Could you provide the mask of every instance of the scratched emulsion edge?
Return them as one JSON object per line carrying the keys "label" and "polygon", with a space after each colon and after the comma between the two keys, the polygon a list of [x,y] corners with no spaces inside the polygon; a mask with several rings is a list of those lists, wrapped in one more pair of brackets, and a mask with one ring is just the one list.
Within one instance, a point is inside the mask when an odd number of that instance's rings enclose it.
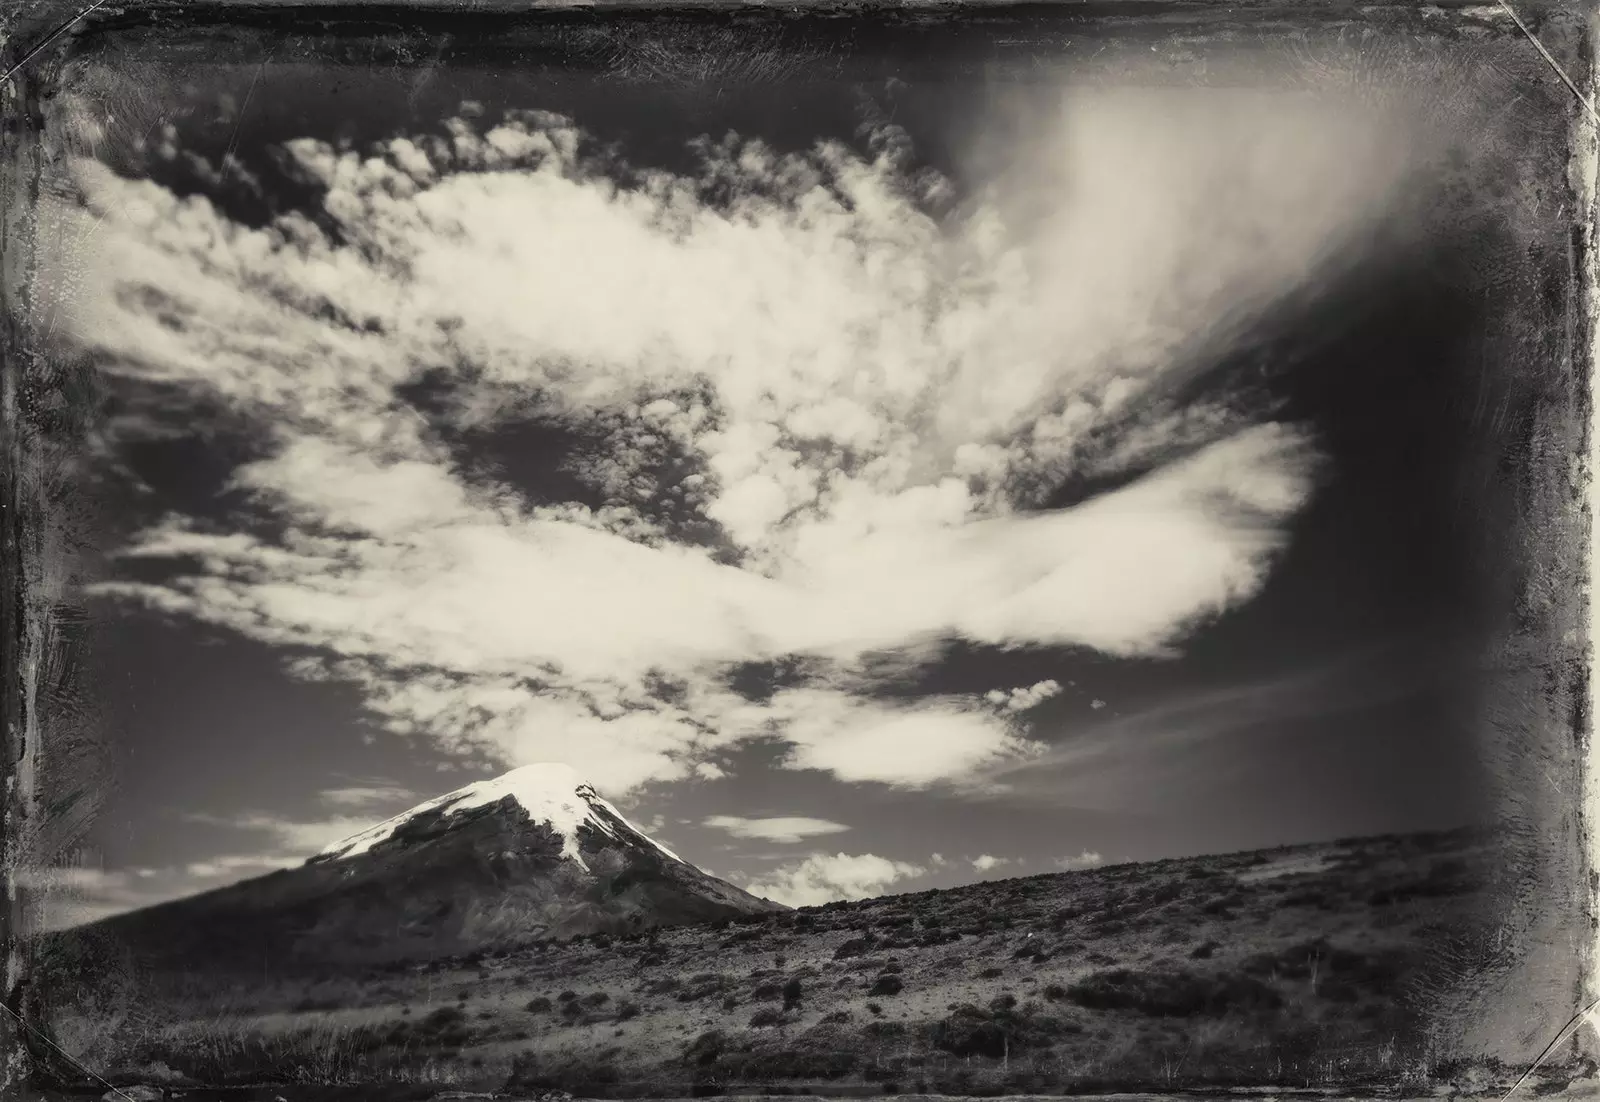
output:
{"label": "scratched emulsion edge", "polygon": [[33,265],[33,221],[38,179],[39,119],[37,91],[21,61],[50,33],[39,29],[61,15],[58,4],[44,3],[0,12],[0,65],[8,76],[0,86],[0,439],[5,450],[0,465],[0,700],[0,880],[5,899],[0,907],[0,947],[4,953],[1,997],[7,1013],[0,1016],[0,1096],[11,1097],[24,1084],[32,1069],[25,1038],[19,1028],[27,963],[18,940],[24,920],[17,873],[27,864],[38,795],[35,780],[38,728],[36,697],[43,610],[52,596],[40,560],[44,521],[36,457],[31,453],[28,403],[39,398],[32,384],[26,323]]}
{"label": "scratched emulsion edge", "polygon": [[[45,695],[39,672],[47,666],[64,578],[46,529],[50,464],[26,429],[51,383],[32,359],[24,323],[31,270],[32,201],[39,165],[41,90],[49,86],[51,47],[21,74],[0,86],[0,356],[0,434],[6,453],[0,461],[0,673],[0,718],[4,753],[0,760],[0,835],[5,849],[0,881],[7,899],[0,912],[5,1007],[17,1009],[26,963],[9,938],[22,916],[12,873],[37,850],[28,842],[38,822],[34,773],[42,728],[34,700]],[[1566,811],[1577,816],[1574,872],[1581,880],[1570,887],[1583,898],[1581,1006],[1600,996],[1600,742],[1592,737],[1592,674],[1600,633],[1588,596],[1587,573],[1600,539],[1593,523],[1593,471],[1600,468],[1600,420],[1589,397],[1600,360],[1600,165],[1596,159],[1597,127],[1582,111],[1574,111],[1566,186],[1573,203],[1567,370],[1578,405],[1544,411],[1541,443],[1572,462],[1564,469],[1543,472],[1534,510],[1551,528],[1528,523],[1524,540],[1572,538],[1572,544],[1556,551],[1556,569],[1534,580],[1545,592],[1534,633],[1547,649],[1546,707],[1569,715],[1567,751],[1578,768],[1581,794]],[[0,1098],[11,1098],[29,1063],[9,1015],[0,1013]],[[18,39],[36,45],[90,1],[40,17],[38,5],[24,18],[0,0],[0,34],[28,20]],[[1550,1056],[1550,1066],[1570,1066],[1574,1052],[1600,1052],[1600,1029],[1575,1029]],[[1591,64],[1571,70],[1580,87],[1600,103],[1600,75]],[[11,69],[23,51],[0,48],[0,73]],[[1588,42],[1600,31],[1600,16],[1588,17]],[[332,18],[340,5],[328,3]]]}
{"label": "scratched emulsion edge", "polygon": [[[0,905],[1,997],[9,1014],[0,1014],[0,1095],[10,1095],[23,1084],[30,1070],[25,1046],[13,1014],[21,1009],[13,994],[23,986],[25,965],[18,941],[22,916],[16,875],[25,858],[24,841],[35,801],[32,724],[33,656],[38,638],[34,601],[38,595],[25,560],[30,543],[28,525],[36,514],[26,501],[34,482],[28,477],[21,403],[25,396],[24,302],[31,272],[31,198],[37,178],[32,166],[36,117],[24,72],[0,83],[0,447],[0,605],[0,887],[5,897]],[[18,8],[0,12],[0,66],[12,71],[25,51],[18,46],[36,22]]]}
{"label": "scratched emulsion edge", "polygon": [[26,1031],[28,960],[19,939],[28,922],[18,874],[37,865],[42,799],[37,774],[45,727],[40,707],[49,680],[57,691],[82,694],[93,688],[77,682],[73,662],[60,662],[62,627],[75,621],[64,602],[70,555],[65,553],[62,505],[72,493],[62,455],[47,443],[46,423],[76,412],[59,376],[39,355],[28,329],[35,264],[36,211],[45,134],[41,107],[51,62],[92,0],[33,0],[0,7],[0,450],[0,722],[0,1006],[0,1099],[20,1097],[36,1072],[39,1047]]}
{"label": "scratched emulsion edge", "polygon": [[[1600,616],[1597,612],[1593,583],[1594,564],[1600,560],[1600,525],[1596,523],[1597,489],[1595,475],[1600,469],[1600,403],[1595,402],[1595,386],[1600,377],[1600,121],[1592,108],[1600,103],[1600,66],[1594,63],[1595,50],[1600,43],[1600,8],[1590,13],[1587,30],[1590,61],[1588,80],[1583,84],[1592,110],[1578,112],[1574,128],[1572,178],[1581,217],[1583,252],[1578,276],[1583,293],[1582,320],[1587,339],[1576,356],[1586,369],[1589,421],[1581,485],[1587,501],[1584,577],[1588,616],[1586,710],[1577,735],[1583,741],[1583,825],[1587,847],[1587,895],[1590,940],[1583,970],[1583,1003],[1586,1010],[1600,1002],[1600,741],[1594,729],[1594,689],[1596,669],[1600,669]],[[1600,1030],[1591,1016],[1586,1028],[1577,1029],[1579,1050],[1591,1059],[1600,1053]]]}

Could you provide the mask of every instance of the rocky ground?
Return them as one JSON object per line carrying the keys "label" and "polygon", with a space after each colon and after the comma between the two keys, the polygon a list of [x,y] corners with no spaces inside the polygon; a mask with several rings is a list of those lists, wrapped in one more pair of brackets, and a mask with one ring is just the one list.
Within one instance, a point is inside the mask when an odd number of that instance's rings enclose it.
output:
{"label": "rocky ground", "polygon": [[1013,879],[620,937],[595,935],[449,959],[314,976],[150,976],[58,994],[52,1026],[62,1048],[118,1085],[139,1082],[178,1092],[239,1083],[378,1089],[389,1100],[471,1090],[525,1099],[550,1090],[591,1097],[692,1097],[726,1092],[850,1096],[885,1094],[1016,1095],[1118,1090],[1168,1092],[1211,1086],[1418,1088],[1506,1084],[1512,1069],[1470,1067],[1429,1046],[1427,1020],[1446,1009],[1455,972],[1492,953],[1485,841],[1468,833],[1384,838]]}

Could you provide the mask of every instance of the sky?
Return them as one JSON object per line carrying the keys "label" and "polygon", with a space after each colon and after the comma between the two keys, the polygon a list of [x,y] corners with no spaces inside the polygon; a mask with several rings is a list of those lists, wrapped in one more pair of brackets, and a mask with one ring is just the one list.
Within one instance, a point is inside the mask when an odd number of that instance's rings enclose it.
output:
{"label": "sky", "polygon": [[1482,643],[1503,611],[1501,567],[1472,531],[1496,489],[1468,457],[1490,385],[1478,344],[1482,306],[1451,282],[1451,244],[1418,227],[1432,145],[1401,115],[1277,90],[1052,86],[974,94],[974,75],[781,84],[743,90],[597,82],[555,69],[434,68],[422,82],[375,67],[283,63],[196,69],[127,135],[100,118],[44,208],[48,259],[37,306],[59,354],[93,364],[103,412],[81,476],[97,532],[85,597],[96,621],[91,661],[110,778],[47,923],[77,922],[293,865],[333,841],[451,788],[533,761],[566,761],[665,843],[712,873],[794,905],[1146,859],[1475,823],[1493,812],[1478,753],[1475,677]]}

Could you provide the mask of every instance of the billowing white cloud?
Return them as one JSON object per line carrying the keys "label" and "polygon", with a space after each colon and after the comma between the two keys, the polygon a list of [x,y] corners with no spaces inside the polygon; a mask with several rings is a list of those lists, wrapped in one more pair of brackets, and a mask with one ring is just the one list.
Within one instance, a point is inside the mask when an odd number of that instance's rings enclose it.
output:
{"label": "billowing white cloud", "polygon": [[971,860],[972,867],[981,872],[986,872],[1010,863],[1010,859],[985,854]]}
{"label": "billowing white cloud", "polygon": [[736,837],[780,843],[796,843],[812,837],[845,832],[851,829],[846,825],[822,819],[803,817],[781,817],[749,818],[716,814],[705,819],[702,825],[728,832]]}
{"label": "billowing white cloud", "polygon": [[[789,766],[908,787],[945,783],[1033,748],[1020,714],[1051,691],[1046,681],[996,704],[977,695],[891,703],[830,681],[748,704],[721,686],[731,663],[809,654],[846,668],[869,652],[910,652],[944,637],[991,645],[1072,644],[1120,655],[1168,655],[1197,623],[1252,597],[1313,485],[1315,449],[1294,425],[1244,423],[1225,405],[1169,410],[1159,394],[1184,358],[1313,278],[1326,255],[1376,217],[1390,182],[1373,154],[1386,135],[1302,105],[1249,114],[1083,95],[1068,107],[1056,205],[1023,233],[988,203],[942,207],[944,185],[912,172],[903,138],[884,130],[866,157],[831,144],[783,157],[754,142],[707,145],[699,175],[678,176],[608,163],[568,120],[527,113],[480,131],[456,120],[440,135],[397,138],[366,156],[300,140],[286,149],[339,235],[294,212],[261,229],[234,224],[210,203],[79,163],[81,207],[51,206],[44,230],[60,251],[41,279],[38,305],[53,330],[116,374],[161,383],[256,426],[267,455],[235,471],[235,484],[282,527],[272,539],[169,517],[125,551],[173,567],[165,581],[118,579],[98,591],[227,627],[265,643],[316,650],[296,672],[354,682],[388,727],[514,764],[565,759],[615,795],[651,781],[718,778],[733,742],[778,738]],[[598,502],[537,504],[457,463],[448,434],[533,417],[600,435],[606,444],[570,465]],[[1039,510],[1040,491],[1073,472],[1103,473],[1135,462],[1158,465],[1125,488],[1068,509]],[[424,414],[404,396],[425,375],[439,383],[443,412]],[[1358,157],[1362,171],[1323,172]]]}
{"label": "billowing white cloud", "polygon": [[992,690],[985,694],[985,700],[1003,710],[1013,712],[1025,711],[1061,693],[1063,688],[1054,679],[1047,679],[1031,686],[1006,690]]}
{"label": "billowing white cloud", "polygon": [[916,864],[888,859],[876,854],[815,854],[800,862],[779,867],[766,875],[746,882],[743,886],[753,894],[795,907],[818,905],[831,901],[864,899],[882,894],[891,886],[901,881],[925,875],[927,870]]}
{"label": "billowing white cloud", "polygon": [[822,770],[846,781],[880,783],[913,789],[939,783],[966,784],[977,769],[998,760],[1025,755],[1037,748],[1008,723],[982,708],[980,702],[968,697],[934,696],[899,702],[866,699],[834,690],[809,688],[780,691],[756,714],[791,746],[785,763],[794,768]]}

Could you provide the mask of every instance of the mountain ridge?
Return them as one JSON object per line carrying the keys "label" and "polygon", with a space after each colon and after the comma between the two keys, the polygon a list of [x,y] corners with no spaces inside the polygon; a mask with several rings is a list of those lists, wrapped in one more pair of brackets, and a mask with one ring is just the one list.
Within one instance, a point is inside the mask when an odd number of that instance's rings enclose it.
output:
{"label": "mountain ridge", "polygon": [[452,791],[330,845],[300,865],[203,893],[118,915],[53,935],[56,944],[91,941],[114,943],[156,967],[182,956],[216,971],[241,972],[440,957],[577,934],[608,933],[788,910],[712,876],[657,843],[564,765],[533,765]]}
{"label": "mountain ridge", "polygon": [[[1048,873],[654,929],[545,939],[522,947],[290,975],[218,977],[117,973],[115,960],[38,979],[37,1022],[76,1059],[116,1080],[210,1085],[358,1081],[375,1092],[427,1081],[518,1098],[558,1089],[584,1097],[699,1096],[742,1093],[1028,1095],[1116,1091],[1162,1095],[1221,1086],[1417,1089],[1505,1072],[1456,1028],[1475,1019],[1498,952],[1502,868],[1494,831],[1464,830],[1351,839]],[[111,1035],[98,1027],[126,1007],[126,1029]]]}

